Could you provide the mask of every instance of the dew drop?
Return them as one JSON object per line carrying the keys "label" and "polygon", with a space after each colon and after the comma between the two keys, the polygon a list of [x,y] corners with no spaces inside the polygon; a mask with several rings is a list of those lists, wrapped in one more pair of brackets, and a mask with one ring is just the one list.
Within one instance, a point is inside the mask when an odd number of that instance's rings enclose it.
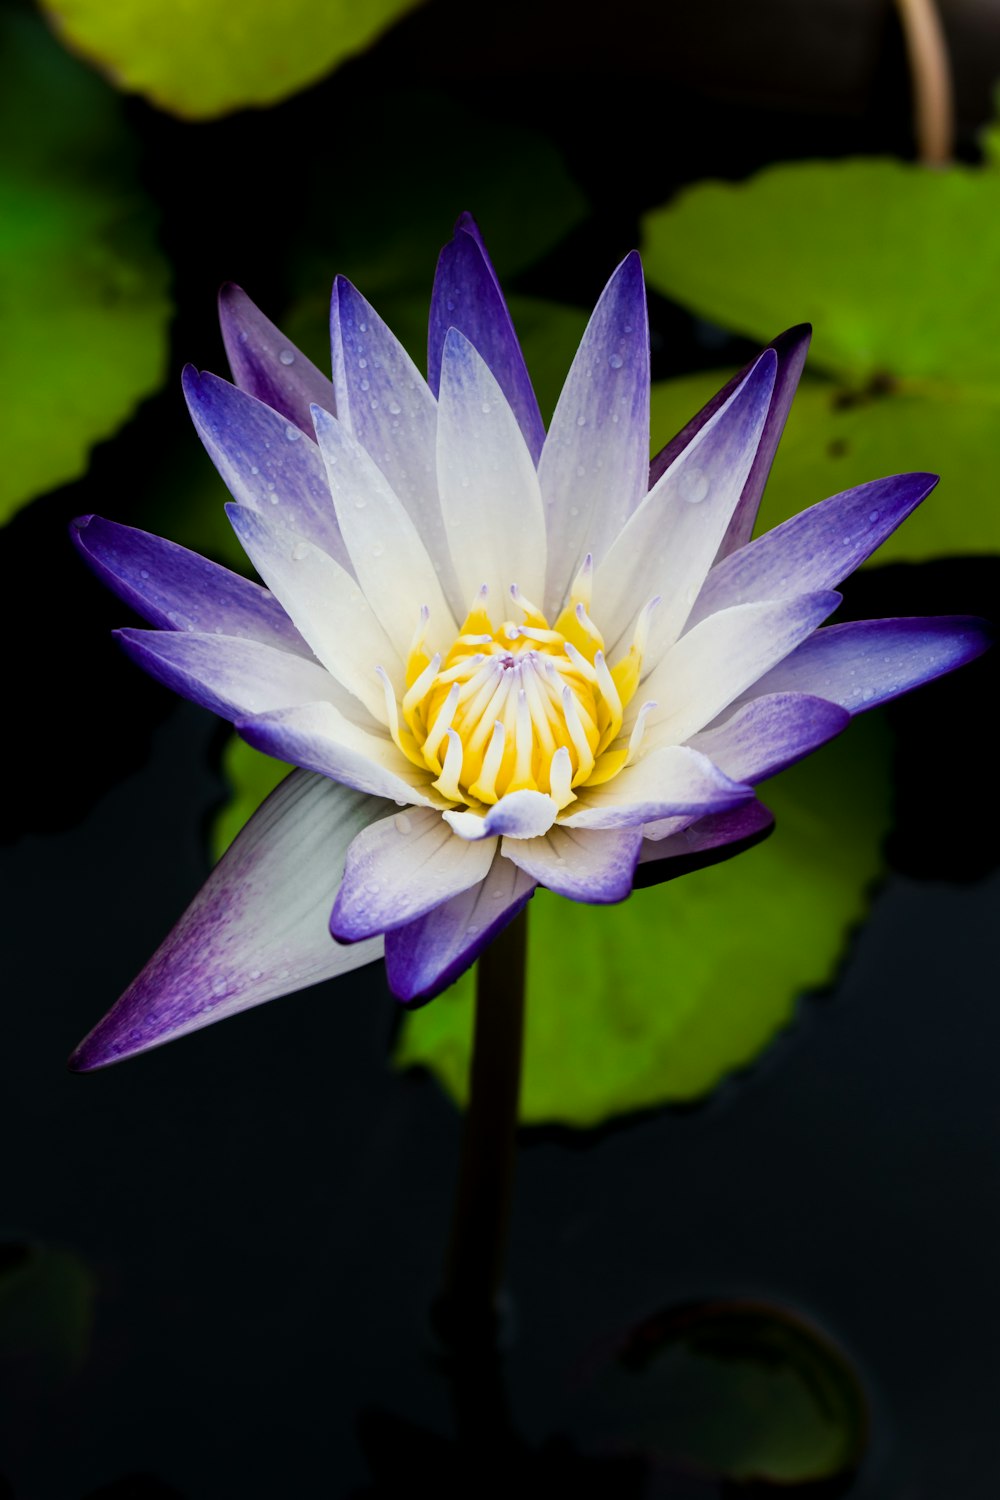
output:
{"label": "dew drop", "polygon": [[279,361],[284,366],[291,366],[295,360],[295,355],[293,351],[286,348],[281,351],[279,355]]}
{"label": "dew drop", "polygon": [[224,977],[220,976],[212,982],[212,991],[215,996],[220,997],[224,996],[228,993],[229,987],[228,981]]}
{"label": "dew drop", "polygon": [[616,370],[622,368],[624,362],[621,356],[617,354],[613,354],[609,356],[608,362],[611,368]]}
{"label": "dew drop", "polygon": [[481,409],[483,414],[488,414],[491,409],[490,403],[485,401],[481,403]]}
{"label": "dew drop", "polygon": [[360,382],[360,389],[367,391],[370,387],[370,383],[367,378],[363,378]]}
{"label": "dew drop", "polygon": [[446,299],[446,307],[449,312],[454,311],[455,307],[455,301],[451,298]]}
{"label": "dew drop", "polygon": [[289,442],[293,442],[299,440],[302,434],[299,428],[291,424],[286,425],[285,434],[286,438]]}
{"label": "dew drop", "polygon": [[251,981],[255,981],[261,979],[261,970],[255,968],[255,969],[250,970],[248,976]]}
{"label": "dew drop", "polygon": [[355,501],[355,509],[361,510],[365,508],[367,504],[366,498],[358,496]]}
{"label": "dew drop", "polygon": [[148,579],[150,575],[148,569],[144,568],[140,570],[140,575],[142,579]]}
{"label": "dew drop", "polygon": [[366,892],[372,895],[376,895],[380,893],[381,887],[380,883],[375,881],[371,881],[366,884],[365,888]]}
{"label": "dew drop", "polygon": [[504,893],[500,890],[495,890],[492,894],[494,900],[500,900],[504,899]]}
{"label": "dew drop", "polygon": [[260,472],[259,466],[255,465],[251,465],[251,473],[254,475],[258,475]]}
{"label": "dew drop", "polygon": [[308,543],[301,541],[295,544],[292,550],[292,556],[293,560],[300,561],[306,558],[308,554]]}
{"label": "dew drop", "polygon": [[478,925],[474,924],[470,924],[466,926],[466,931],[469,936],[476,936],[480,930]]}
{"label": "dew drop", "polygon": [[577,427],[585,427],[587,423],[587,419],[585,415],[580,415],[577,419]]}
{"label": "dew drop", "polygon": [[624,323],[624,333],[629,334],[633,332],[633,325],[630,323]]}
{"label": "dew drop", "polygon": [[396,401],[391,401],[389,404],[389,410],[392,415],[399,415],[401,412],[401,407]]}
{"label": "dew drop", "polygon": [[880,514],[879,510],[874,510],[869,513],[869,522],[873,524],[879,520]]}
{"label": "dew drop", "polygon": [[360,357],[358,361],[359,368],[366,369],[368,366],[368,360],[364,357]]}
{"label": "dew drop", "polygon": [[698,504],[705,500],[709,492],[709,484],[708,477],[701,469],[688,467],[683,470],[679,480],[679,487],[682,498],[689,503]]}
{"label": "dew drop", "polygon": [[405,835],[412,831],[412,822],[409,816],[405,812],[401,812],[394,816],[394,825],[399,833]]}
{"label": "dew drop", "polygon": [[270,503],[275,506],[279,505],[279,498],[276,493],[272,493],[269,498],[270,498]]}
{"label": "dew drop", "polygon": [[358,325],[359,331],[363,333],[367,332],[367,322],[360,322]]}

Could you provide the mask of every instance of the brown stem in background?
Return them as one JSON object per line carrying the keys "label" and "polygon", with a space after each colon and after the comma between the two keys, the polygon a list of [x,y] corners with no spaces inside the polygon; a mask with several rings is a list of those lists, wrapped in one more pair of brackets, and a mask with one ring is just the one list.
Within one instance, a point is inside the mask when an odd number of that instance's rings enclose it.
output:
{"label": "brown stem in background", "polygon": [[948,164],[953,157],[954,137],[954,113],[951,74],[946,40],[935,0],[895,0],[906,44],[914,98],[914,126],[919,159],[926,165],[939,166]]}

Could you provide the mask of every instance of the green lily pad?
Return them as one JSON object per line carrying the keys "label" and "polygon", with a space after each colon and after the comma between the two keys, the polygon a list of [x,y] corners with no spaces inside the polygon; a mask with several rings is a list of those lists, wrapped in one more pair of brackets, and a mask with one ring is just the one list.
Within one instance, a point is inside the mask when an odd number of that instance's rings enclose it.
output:
{"label": "green lily pad", "polygon": [[17,1243],[0,1244],[0,1389],[7,1385],[20,1392],[28,1382],[48,1384],[74,1374],[82,1362],[88,1349],[93,1314],[94,1284],[92,1274],[73,1252]]}
{"label": "green lily pad", "polygon": [[[876,716],[855,722],[843,737],[763,787],[762,797],[777,814],[777,830],[767,842],[733,860],[634,894],[621,905],[605,908],[572,903],[540,890],[530,905],[526,1047],[521,1119],[528,1124],[555,1123],[586,1127],[630,1111],[703,1098],[727,1075],[747,1066],[793,1018],[799,996],[832,981],[849,932],[866,911],[868,893],[881,868],[881,845],[890,817],[890,763],[887,730]],[[471,1040],[473,976],[468,975],[430,1005],[407,1016],[397,1041],[396,1066],[427,1066],[459,1104],[465,1101]]]}
{"label": "green lily pad", "polygon": [[263,0],[242,0],[237,6],[226,0],[193,0],[166,6],[151,0],[118,0],[110,6],[101,0],[49,0],[43,5],[53,27],[68,45],[110,76],[119,87],[146,95],[157,106],[188,119],[210,119],[247,106],[271,105],[312,84],[353,55],[367,48],[388,26],[414,7],[419,0],[286,0],[280,7]]}
{"label": "green lily pad", "polygon": [[868,1442],[868,1410],[861,1382],[843,1353],[822,1332],[780,1308],[737,1300],[675,1307],[645,1321],[631,1332],[615,1358],[597,1377],[594,1426],[604,1437],[674,1465],[743,1486],[794,1488],[845,1478],[856,1470]]}
{"label": "green lily pad", "polygon": [[[856,398],[829,381],[806,378],[799,387],[765,492],[757,528],[758,535],[819,500],[867,480],[901,472],[923,470],[941,474],[941,485],[874,554],[872,562],[923,561],[948,554],[986,554],[1000,552],[1000,505],[996,499],[1000,466],[1000,394],[876,390]],[[732,370],[717,370],[657,383],[652,390],[652,426],[655,452],[731,377]]]}
{"label": "green lily pad", "polygon": [[644,256],[648,279],[658,290],[723,326],[763,341],[788,324],[810,320],[814,325],[813,364],[857,386],[888,374],[912,383],[1000,389],[1000,303],[995,294],[995,266],[1000,253],[1000,175],[958,165],[942,171],[885,159],[852,159],[843,161],[783,164],[769,168],[742,184],[703,182],[681,193],[674,202],[645,216]]}
{"label": "green lily pad", "polygon": [[0,297],[5,333],[0,346],[0,378],[5,400],[4,462],[0,468],[0,522],[28,500],[85,472],[92,445],[116,431],[142,399],[162,384],[167,360],[168,268],[157,247],[155,215],[139,191],[134,150],[116,95],[77,61],[65,54],[36,19],[9,11],[0,16]]}

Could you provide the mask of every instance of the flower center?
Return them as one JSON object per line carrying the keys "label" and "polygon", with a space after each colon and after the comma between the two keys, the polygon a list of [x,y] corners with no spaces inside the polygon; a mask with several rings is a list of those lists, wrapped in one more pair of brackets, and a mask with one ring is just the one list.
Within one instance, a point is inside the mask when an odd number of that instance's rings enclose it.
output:
{"label": "flower center", "polygon": [[565,609],[552,629],[540,611],[513,586],[510,595],[524,618],[494,626],[489,614],[486,588],[480,591],[447,655],[429,656],[424,646],[428,616],[424,610],[407,663],[405,692],[398,706],[385,680],[391,727],[397,744],[415,764],[433,771],[435,787],[450,800],[468,805],[492,804],[511,791],[534,790],[552,795],[560,809],[577,798],[574,788],[608,781],[635,755],[646,714],[641,711],[629,739],[622,739],[624,710],[637,688],[650,605],[642,614],[631,646],[614,668],[607,665],[603,638],[588,613],[590,568],[588,558]]}

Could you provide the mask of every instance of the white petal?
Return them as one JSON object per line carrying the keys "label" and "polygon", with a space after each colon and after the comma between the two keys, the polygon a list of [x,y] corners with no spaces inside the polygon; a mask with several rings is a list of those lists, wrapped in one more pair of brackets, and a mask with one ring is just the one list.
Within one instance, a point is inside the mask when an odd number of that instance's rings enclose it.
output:
{"label": "white petal", "polygon": [[623,900],[631,890],[632,878],[642,845],[642,830],[638,827],[595,832],[569,830],[556,825],[543,837],[525,840],[503,839],[501,853],[542,885],[571,899],[597,904],[606,904]]}
{"label": "white petal", "polygon": [[476,841],[503,834],[513,838],[533,838],[542,834],[552,825],[557,813],[557,804],[549,795],[538,791],[522,790],[505,795],[483,815],[470,812],[448,811],[443,815],[451,827],[462,839]]}
{"label": "white petal", "polygon": [[688,815],[698,817],[738,805],[750,797],[750,789],[730,779],[703,754],[684,746],[671,745],[650,751],[634,765],[624,768],[613,780],[591,789],[581,787],[578,804],[573,804],[573,811],[560,819],[560,826],[570,828],[609,828],[640,825],[654,820]]}

